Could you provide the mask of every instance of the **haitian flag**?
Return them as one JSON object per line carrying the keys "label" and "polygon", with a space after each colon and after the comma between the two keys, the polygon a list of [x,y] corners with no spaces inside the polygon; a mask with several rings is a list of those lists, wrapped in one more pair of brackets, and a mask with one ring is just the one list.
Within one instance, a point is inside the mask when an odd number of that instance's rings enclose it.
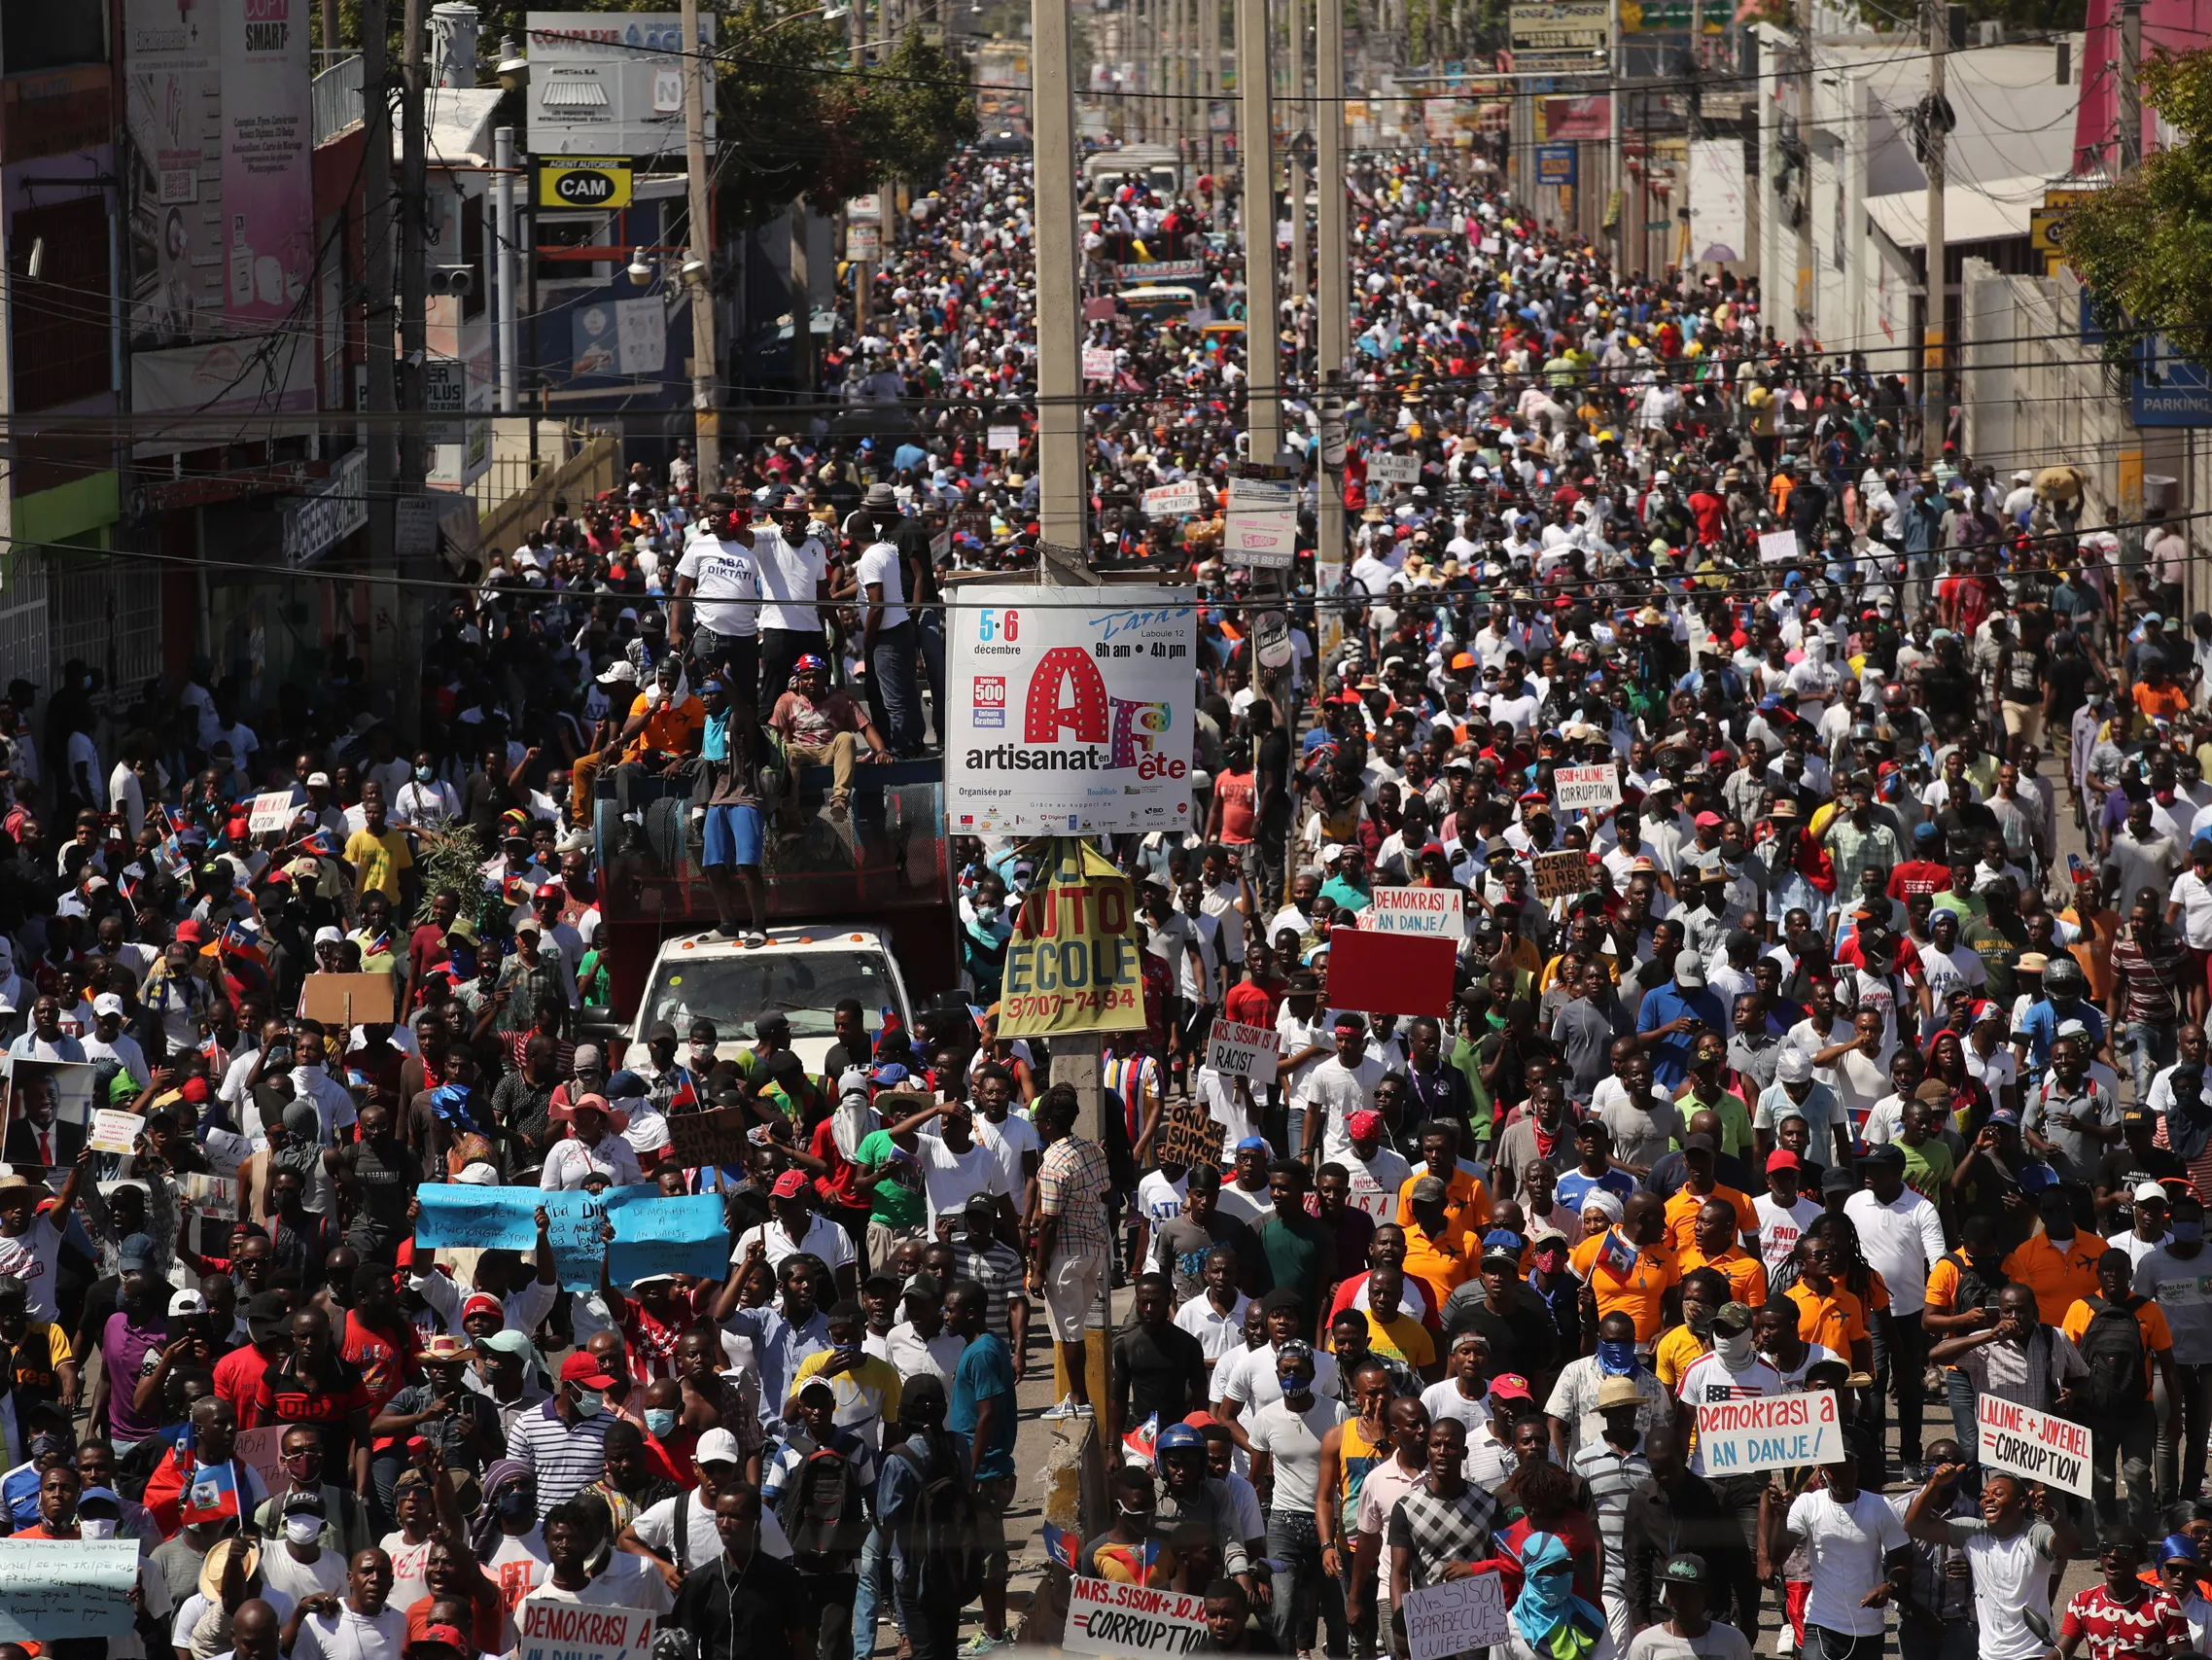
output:
{"label": "haitian flag", "polygon": [[201,1526],[238,1517],[239,1503],[232,1465],[228,1461],[222,1465],[194,1470],[182,1501],[179,1514],[184,1525]]}

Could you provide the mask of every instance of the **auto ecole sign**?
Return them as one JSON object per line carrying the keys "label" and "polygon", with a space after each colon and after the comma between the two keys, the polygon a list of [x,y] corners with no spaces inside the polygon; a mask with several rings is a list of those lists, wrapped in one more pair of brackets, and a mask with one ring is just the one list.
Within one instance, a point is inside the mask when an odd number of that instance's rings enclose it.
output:
{"label": "auto ecole sign", "polygon": [[627,207],[633,200],[633,169],[626,158],[546,157],[539,161],[537,206],[550,208],[606,209]]}

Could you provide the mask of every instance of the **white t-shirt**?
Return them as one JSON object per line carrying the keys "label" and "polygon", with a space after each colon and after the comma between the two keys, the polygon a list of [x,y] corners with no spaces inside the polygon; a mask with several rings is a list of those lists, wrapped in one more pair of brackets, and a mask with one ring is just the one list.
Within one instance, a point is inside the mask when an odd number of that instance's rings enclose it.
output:
{"label": "white t-shirt", "polygon": [[1202,1292],[1177,1308],[1174,1318],[1176,1326],[1198,1338],[1208,1360],[1215,1363],[1244,1347],[1244,1329],[1250,1300],[1239,1291],[1229,1312],[1224,1315],[1214,1308],[1210,1297]]}
{"label": "white t-shirt", "polygon": [[1626,1650],[1626,1660],[1751,1660],[1753,1649],[1748,1638],[1737,1627],[1715,1619],[1699,1638],[1692,1639],[1672,1634],[1665,1623],[1656,1624],[1634,1634]]}
{"label": "white t-shirt", "polygon": [[917,1159],[922,1171],[931,1232],[939,1216],[959,1213],[975,1194],[1005,1194],[1010,1196],[1001,1159],[991,1148],[975,1141],[964,1151],[956,1153],[941,1136],[925,1129],[917,1134]]}
{"label": "white t-shirt", "polygon": [[[2049,1598],[2053,1572],[2058,1562],[2055,1537],[2051,1525],[2036,1519],[2008,1538],[1994,1537],[1980,1517],[1948,1519],[1947,1527],[1969,1562],[1976,1605],[1979,1651],[1984,1660],[2036,1660],[2049,1646],[2029,1626],[2025,1616],[2032,1612],[2047,1631],[2054,1628]],[[1901,1519],[1912,1499],[1908,1494],[1891,1502]]]}
{"label": "white t-shirt", "polygon": [[677,577],[689,579],[696,584],[691,597],[697,623],[720,635],[748,636],[757,632],[761,587],[755,550],[729,541],[701,538],[690,543],[677,568]]}
{"label": "white t-shirt", "polygon": [[[1271,1343],[1227,1356],[1213,1370],[1212,1398],[1237,1400],[1245,1406],[1248,1424],[1250,1414],[1270,1402],[1280,1402],[1282,1395],[1275,1344]],[[1340,1389],[1334,1354],[1317,1352],[1314,1357],[1317,1370],[1312,1388],[1316,1395],[1334,1397]]]}
{"label": "white t-shirt", "polygon": [[801,1253],[818,1256],[834,1274],[839,1268],[857,1261],[857,1253],[845,1229],[818,1214],[811,1219],[804,1237],[795,1244],[780,1221],[770,1220],[744,1231],[735,1241],[731,1259],[733,1263],[743,1263],[750,1244],[756,1239],[762,1242],[764,1259],[771,1269],[778,1269],[787,1257]]}
{"label": "white t-shirt", "polygon": [[1925,1308],[1925,1281],[1936,1260],[1944,1254],[1946,1245],[1937,1207],[1911,1187],[1904,1187],[1896,1199],[1884,1205],[1870,1188],[1853,1193],[1845,1201],[1844,1214],[1856,1226],[1864,1256],[1890,1289],[1893,1314],[1914,1315]]}
{"label": "white t-shirt", "polygon": [[2181,903],[2183,910],[2181,921],[2184,939],[2193,949],[2201,950],[2212,948],[2212,886],[2191,869],[2183,872],[2175,881],[2169,898]]}
{"label": "white t-shirt", "polygon": [[362,1615],[342,1602],[335,1616],[309,1614],[300,1621],[291,1660],[401,1660],[406,1634],[406,1614],[389,1604],[373,1617]]}
{"label": "white t-shirt", "polygon": [[1362,1161],[1349,1146],[1340,1161],[1350,1177],[1348,1203],[1352,1207],[1366,1212],[1379,1222],[1395,1222],[1399,1190],[1413,1172],[1408,1158],[1385,1145],[1369,1159]]}
{"label": "white t-shirt", "polygon": [[998,1156],[1003,1169],[1006,1185],[1004,1190],[1011,1196],[1019,1196],[1025,1191],[1026,1178],[1023,1155],[1032,1152],[1041,1154],[1041,1140],[1032,1121],[1009,1111],[1004,1122],[995,1124],[979,1111],[972,1117],[972,1133],[975,1139]]}
{"label": "white t-shirt", "polygon": [[1252,1452],[1269,1454],[1273,1461],[1272,1509],[1285,1512],[1312,1513],[1317,1492],[1320,1439],[1330,1428],[1342,1422],[1347,1415],[1341,1400],[1317,1394],[1303,1413],[1295,1412],[1280,1397],[1252,1413],[1248,1430]]}
{"label": "white t-shirt", "polygon": [[1961,984],[1978,989],[1986,984],[1986,969],[1981,957],[1962,943],[1954,944],[1949,953],[1940,952],[1932,942],[1918,947],[1918,956],[1922,971],[1937,1007],[1945,1007],[1952,990]]}
{"label": "white t-shirt", "polygon": [[[394,1529],[378,1542],[392,1562],[393,1585],[387,1601],[393,1606],[405,1609],[428,1594],[426,1575],[427,1557],[436,1541],[436,1534],[417,1543],[409,1544],[403,1532]],[[325,1549],[321,1560],[339,1560],[337,1592],[342,1595],[345,1575],[343,1563],[334,1551]],[[269,1554],[276,1555],[282,1547],[274,1547]]]}
{"label": "white t-shirt", "polygon": [[1801,1494],[1790,1505],[1786,1529],[1802,1539],[1808,1563],[1810,1584],[1805,1614],[1806,1622],[1844,1636],[1881,1636],[1885,1625],[1886,1609],[1860,1607],[1862,1599],[1886,1579],[1885,1555],[1909,1542],[1899,1518],[1879,1494],[1861,1491],[1847,1504],[1837,1501],[1827,1489]]}
{"label": "white t-shirt", "polygon": [[[680,1502],[687,1497],[686,1513],[687,1561],[693,1568],[719,1559],[723,1549],[715,1522],[713,1506],[703,1503],[697,1492],[661,1501],[636,1515],[631,1525],[639,1540],[663,1559],[676,1562],[674,1548],[676,1514]],[[772,1509],[762,1508],[758,1516],[759,1545],[768,1555],[789,1560],[793,1552]]]}
{"label": "white t-shirt", "polygon": [[[265,1584],[296,1601],[324,1592],[343,1597],[347,1589],[347,1564],[340,1551],[323,1547],[312,1563],[300,1563],[282,1541],[266,1544],[261,1558],[261,1574]],[[404,1543],[401,1534],[393,1533],[384,1546],[394,1557],[396,1576]],[[428,1556],[429,1540],[416,1549],[416,1572],[419,1580],[420,1562]],[[395,1577],[395,1589],[387,1602],[404,1609],[410,1604],[399,1601],[399,1582]],[[417,1589],[412,1596],[419,1599],[423,1592]]]}
{"label": "white t-shirt", "polygon": [[1323,1152],[1325,1159],[1341,1159],[1351,1148],[1344,1123],[1350,1113],[1368,1107],[1385,1073],[1381,1063],[1373,1054],[1363,1054],[1356,1066],[1349,1068],[1334,1054],[1320,1061],[1295,1088],[1292,1101],[1310,1113],[1319,1110],[1324,1115]]}
{"label": "white t-shirt", "polygon": [[1770,1194],[1758,1195],[1753,1202],[1759,1224],[1759,1235],[1762,1257],[1770,1276],[1790,1256],[1805,1229],[1822,1214],[1821,1206],[1801,1194],[1793,1209],[1785,1210]]}
{"label": "white t-shirt", "polygon": [[856,573],[861,602],[868,601],[867,587],[881,583],[883,606],[878,629],[890,629],[905,623],[910,616],[903,603],[902,571],[896,546],[888,542],[877,542],[864,548],[857,562]]}
{"label": "white t-shirt", "polygon": [[[1749,1398],[1783,1393],[1785,1384],[1778,1370],[1757,1358],[1743,1370],[1731,1369],[1717,1353],[1708,1353],[1684,1370],[1677,1389],[1678,1398],[1694,1410],[1700,1404]],[[1706,1475],[1703,1445],[1693,1448],[1689,1466],[1693,1474]]]}
{"label": "white t-shirt", "polygon": [[757,624],[763,629],[813,631],[821,627],[816,600],[817,586],[826,576],[826,559],[822,544],[810,536],[800,547],[792,547],[780,533],[756,539],[757,573],[762,599]]}
{"label": "white t-shirt", "polygon": [[25,1282],[28,1313],[34,1321],[51,1323],[59,1318],[54,1282],[56,1260],[62,1236],[48,1216],[35,1216],[21,1236],[0,1235],[0,1275],[12,1276]]}
{"label": "white t-shirt", "polygon": [[1153,1170],[1141,1179],[1137,1193],[1137,1209],[1154,1227],[1183,1213],[1187,1193],[1187,1176],[1171,1181],[1163,1171]]}

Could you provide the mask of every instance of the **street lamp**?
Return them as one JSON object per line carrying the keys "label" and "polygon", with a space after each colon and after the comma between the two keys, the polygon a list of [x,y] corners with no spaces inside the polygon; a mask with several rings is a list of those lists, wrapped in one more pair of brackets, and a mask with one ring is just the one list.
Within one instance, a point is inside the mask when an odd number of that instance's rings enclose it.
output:
{"label": "street lamp", "polygon": [[639,247],[634,250],[632,261],[626,268],[626,273],[635,284],[643,286],[650,282],[654,274],[654,266],[648,261],[645,247]]}

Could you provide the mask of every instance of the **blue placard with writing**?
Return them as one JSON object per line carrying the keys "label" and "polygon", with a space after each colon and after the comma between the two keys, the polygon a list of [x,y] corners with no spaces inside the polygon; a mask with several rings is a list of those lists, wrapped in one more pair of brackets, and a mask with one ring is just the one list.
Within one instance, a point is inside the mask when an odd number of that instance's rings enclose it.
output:
{"label": "blue placard with writing", "polygon": [[1577,183],[1577,147],[1570,143],[1539,145],[1535,147],[1535,177],[1537,185],[1572,187]]}
{"label": "blue placard with writing", "polygon": [[[441,1184],[419,1189],[421,1208],[415,1238],[422,1247],[533,1250],[536,1239],[535,1211],[542,1205],[549,1212],[549,1230],[560,1283],[568,1289],[586,1292],[599,1287],[601,1258],[606,1256],[610,1280],[619,1289],[654,1272],[720,1279],[728,1274],[730,1245],[723,1198],[717,1194],[664,1197],[652,1186],[641,1184],[610,1189],[598,1196],[582,1191],[546,1192],[533,1187]],[[600,1229],[604,1221],[613,1221],[616,1238],[612,1248],[603,1245]]]}

